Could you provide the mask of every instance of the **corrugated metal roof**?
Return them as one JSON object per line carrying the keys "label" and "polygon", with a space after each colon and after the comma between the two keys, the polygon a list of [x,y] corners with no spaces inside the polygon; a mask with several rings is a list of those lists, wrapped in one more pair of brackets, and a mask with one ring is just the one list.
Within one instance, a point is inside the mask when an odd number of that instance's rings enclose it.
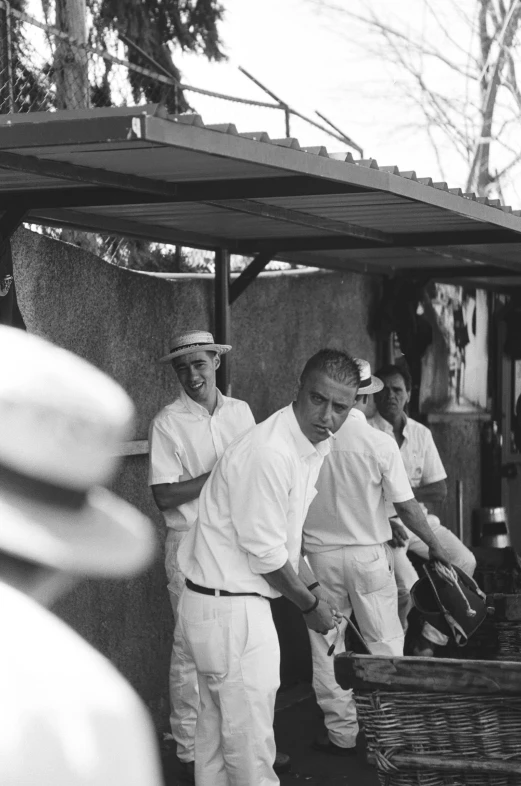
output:
{"label": "corrugated metal roof", "polygon": [[302,148],[297,139],[272,139],[264,132],[239,133],[234,125],[205,125],[198,115],[170,116],[160,105],[0,116],[0,211],[27,206],[28,220],[205,247],[223,247],[237,253],[253,254],[270,250],[279,257],[330,268],[386,272],[405,269],[444,269],[447,276],[471,266],[476,275],[487,272],[487,278],[508,281],[501,269],[521,277],[521,211],[476,196],[393,166],[379,166],[375,159],[357,160],[349,153],[329,153],[325,147]]}

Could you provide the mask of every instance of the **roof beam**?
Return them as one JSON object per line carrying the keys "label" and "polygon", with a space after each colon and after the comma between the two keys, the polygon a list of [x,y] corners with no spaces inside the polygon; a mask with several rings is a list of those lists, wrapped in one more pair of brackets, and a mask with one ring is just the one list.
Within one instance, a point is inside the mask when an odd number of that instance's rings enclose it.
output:
{"label": "roof beam", "polygon": [[[330,233],[373,241],[376,247],[393,244],[392,236],[383,232],[348,222],[334,220],[304,212],[250,200],[222,200],[218,202],[206,202],[218,208],[269,219],[288,224],[292,224]],[[278,244],[278,240],[274,238],[271,242],[272,246]]]}
{"label": "roof beam", "polygon": [[[407,248],[455,246],[501,244],[521,244],[521,234],[503,229],[456,232],[418,233],[402,233],[398,234],[380,233],[378,239],[373,239],[369,233],[377,230],[369,230],[364,234],[338,236],[326,235],[301,236],[277,238],[275,242],[279,251],[345,250],[395,248]],[[238,253],[255,253],[273,247],[274,241],[268,238],[251,238],[238,241]]]}
{"label": "roof beam", "polygon": [[517,276],[521,276],[521,267],[516,270],[488,265],[470,265],[466,266],[460,266],[429,268],[407,268],[396,271],[396,275],[405,276],[412,278],[416,277],[435,279],[454,279],[469,278],[473,279],[482,278],[512,278]]}
{"label": "roof beam", "polygon": [[233,304],[236,300],[257,277],[273,258],[275,252],[262,252],[255,257],[250,263],[241,273],[239,277],[230,285],[229,292],[229,305]]}
{"label": "roof beam", "polygon": [[126,237],[132,237],[153,242],[177,245],[186,245],[196,248],[227,248],[229,245],[225,239],[208,235],[202,236],[196,233],[177,229],[172,227],[94,214],[63,210],[54,210],[48,212],[42,211],[34,215],[29,213],[24,220],[29,223],[34,223],[46,226],[63,227]]}

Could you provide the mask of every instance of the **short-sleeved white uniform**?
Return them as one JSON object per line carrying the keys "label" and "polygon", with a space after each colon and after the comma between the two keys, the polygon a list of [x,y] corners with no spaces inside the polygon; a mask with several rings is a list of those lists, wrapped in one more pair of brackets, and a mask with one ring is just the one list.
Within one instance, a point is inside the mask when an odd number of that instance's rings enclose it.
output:
{"label": "short-sleeved white uniform", "polygon": [[[255,425],[253,414],[246,402],[223,395],[217,390],[217,407],[211,415],[206,408],[195,402],[182,390],[178,398],[159,412],[152,422],[149,432],[149,485],[187,481],[210,472],[229,444],[237,437]],[[172,732],[177,744],[177,755],[184,762],[193,761],[195,728],[199,699],[195,666],[190,655],[185,649],[176,628],[171,656],[169,681],[171,712],[170,721]],[[174,509],[164,511],[163,516],[168,529],[165,547],[165,564],[170,599],[175,621],[180,597],[185,585],[185,577],[178,564],[178,549],[183,538],[196,520],[198,508],[197,498]]]}
{"label": "short-sleeved white uniform", "polygon": [[[194,401],[182,390],[178,398],[159,412],[152,421],[149,432],[149,470],[148,485],[153,485],[186,481],[211,471],[226,448],[235,438],[254,426],[255,420],[247,402],[224,396],[217,390],[217,407],[211,416],[206,408]],[[181,532],[189,530],[197,516],[198,500],[195,499],[175,509],[163,512],[166,526]]]}

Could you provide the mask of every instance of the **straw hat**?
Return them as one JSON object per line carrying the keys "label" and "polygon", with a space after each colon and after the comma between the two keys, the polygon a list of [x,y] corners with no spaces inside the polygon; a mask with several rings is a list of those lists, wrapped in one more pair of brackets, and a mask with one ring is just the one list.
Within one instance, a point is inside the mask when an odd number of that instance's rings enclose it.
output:
{"label": "straw hat", "polygon": [[358,390],[358,395],[368,395],[376,393],[383,389],[384,385],[381,380],[371,374],[371,367],[368,361],[358,358],[354,358],[355,361],[358,366],[361,380]]}
{"label": "straw hat", "polygon": [[230,345],[216,344],[212,333],[201,331],[190,331],[174,338],[170,352],[159,360],[162,363],[166,363],[177,357],[199,351],[214,351],[220,355],[229,352],[232,348]]}
{"label": "straw hat", "polygon": [[130,575],[143,569],[153,556],[154,542],[150,523],[137,509],[100,486],[111,480],[119,462],[116,457],[123,441],[129,439],[134,407],[123,389],[103,373],[73,354],[21,330],[0,326],[0,540],[0,550],[34,562],[77,574],[107,576]]}

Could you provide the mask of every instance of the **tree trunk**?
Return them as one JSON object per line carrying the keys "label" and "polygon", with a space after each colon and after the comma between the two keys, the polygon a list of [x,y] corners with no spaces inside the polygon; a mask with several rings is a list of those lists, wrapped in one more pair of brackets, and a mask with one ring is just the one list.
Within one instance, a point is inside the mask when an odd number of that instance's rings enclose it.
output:
{"label": "tree trunk", "polygon": [[490,144],[492,137],[492,126],[497,95],[507,54],[512,44],[520,21],[521,11],[516,0],[512,0],[512,5],[504,14],[495,33],[499,46],[499,51],[495,62],[489,63],[489,56],[492,40],[487,32],[486,22],[491,0],[480,0],[480,11],[479,26],[481,57],[481,66],[484,72],[480,83],[481,97],[481,111],[482,119],[479,136],[467,183],[467,191],[474,189],[481,196],[486,196],[494,179],[490,172]]}
{"label": "tree trunk", "polygon": [[56,90],[56,104],[58,109],[70,109],[89,108],[89,88],[86,50],[80,45],[86,43],[86,13],[85,0],[56,0],[56,27],[75,41],[57,39],[54,66]]}

